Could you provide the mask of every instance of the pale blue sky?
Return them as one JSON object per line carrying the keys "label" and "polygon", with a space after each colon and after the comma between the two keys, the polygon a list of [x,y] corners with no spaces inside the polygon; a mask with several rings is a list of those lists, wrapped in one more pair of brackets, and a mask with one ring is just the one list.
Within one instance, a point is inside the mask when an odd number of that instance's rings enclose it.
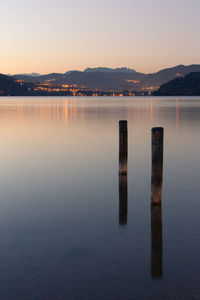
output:
{"label": "pale blue sky", "polygon": [[83,69],[87,67],[103,66],[112,67],[119,67],[123,66],[130,67],[142,72],[153,72],[165,67],[182,64],[200,63],[200,17],[200,0],[98,0],[48,0],[7,0],[1,1],[0,8],[1,42],[0,53],[0,73],[38,72],[42,73],[57,72],[64,72],[71,69]]}

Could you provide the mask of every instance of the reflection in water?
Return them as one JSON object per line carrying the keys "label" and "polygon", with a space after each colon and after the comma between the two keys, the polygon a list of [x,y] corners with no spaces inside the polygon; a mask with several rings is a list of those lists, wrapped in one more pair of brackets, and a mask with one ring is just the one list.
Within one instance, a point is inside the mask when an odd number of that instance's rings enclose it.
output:
{"label": "reflection in water", "polygon": [[[131,98],[53,97],[7,97],[0,100],[1,144],[0,232],[1,240],[0,254],[1,277],[1,300],[18,299],[102,299],[106,300],[155,299],[185,299],[198,298],[200,294],[199,280],[200,266],[198,260],[200,248],[199,229],[199,186],[198,182],[199,164],[200,98],[179,98],[179,126],[182,130],[176,131],[176,115],[178,118],[178,105],[175,98]],[[151,157],[149,140],[152,123],[162,125],[167,133],[167,145],[173,145],[165,158],[166,165],[165,192],[172,199],[161,210],[161,205],[152,205],[151,210],[146,202],[146,195],[151,196],[147,182],[150,175],[147,163]],[[118,132],[118,122],[123,119],[127,120],[131,130],[131,135],[128,139],[129,149],[135,149],[131,154],[128,175],[119,175]],[[152,188],[155,199],[161,197],[162,183],[159,175]],[[169,255],[165,255],[165,239],[167,243]],[[162,219],[167,221],[163,226],[163,246],[162,243]],[[150,101],[151,100],[153,122],[150,118]],[[187,218],[187,222],[176,222],[174,215],[181,221]],[[130,177],[134,180],[134,185],[127,182]],[[172,237],[171,232],[176,226],[176,230]],[[151,220],[146,218],[151,212]],[[188,211],[188,198],[191,203]],[[113,216],[113,209],[118,211]],[[163,192],[162,201],[166,198]],[[134,202],[129,200],[135,196]],[[148,258],[148,266],[144,257]],[[165,224],[169,230],[164,230]],[[111,176],[114,169],[115,176]],[[159,197],[155,193],[159,190]],[[179,204],[181,198],[181,210]],[[189,153],[189,164],[187,157]]]}
{"label": "reflection in water", "polygon": [[176,128],[178,131],[179,127],[179,99],[176,99]]}
{"label": "reflection in water", "polygon": [[163,128],[152,128],[152,169],[151,192],[151,273],[153,278],[162,278],[162,209],[161,205],[162,201],[162,183],[163,175],[162,177],[163,171],[163,135],[164,131]]}
{"label": "reflection in water", "polygon": [[18,116],[20,121],[24,120],[23,119],[23,108],[22,103],[19,103],[18,108]]}
{"label": "reflection in water", "polygon": [[[175,125],[178,129],[180,117],[183,121],[183,116],[184,112],[183,107],[181,110],[181,103],[179,99],[176,99],[176,105],[170,105],[167,101],[162,103],[162,106],[158,105],[157,100],[148,98],[142,99],[134,98],[123,99],[123,106],[119,105],[119,101],[116,97],[110,98],[104,97],[104,99],[100,98],[72,97],[59,97],[61,98],[53,97],[24,97],[16,100],[10,98],[9,103],[1,99],[1,109],[0,113],[1,117],[9,118],[22,123],[29,121],[35,120],[43,122],[56,121],[62,122],[68,126],[71,121],[85,120],[88,119],[94,120],[103,118],[109,121],[109,115],[115,113],[116,120],[119,118],[129,119],[135,126],[139,123],[142,127],[148,120],[152,122],[157,119],[164,121],[170,117],[176,122]],[[194,107],[195,111],[200,108]],[[132,105],[128,105],[130,100]],[[100,101],[102,105],[98,105]],[[166,111],[169,113],[166,116]]]}
{"label": "reflection in water", "polygon": [[150,113],[149,111],[150,117],[151,122],[153,119],[153,107],[152,98],[150,101]]}
{"label": "reflection in water", "polygon": [[[77,113],[77,102],[75,98],[72,100],[53,100],[51,101],[47,100],[43,100],[43,98],[40,98],[40,100],[33,100],[30,106],[30,101],[24,100],[17,101],[17,105],[18,109],[17,111],[18,115],[18,119],[19,121],[23,121],[23,114],[26,118],[31,116],[32,118],[39,119],[42,121],[53,120],[62,120],[67,124],[70,119],[76,119]],[[15,110],[13,110],[9,112],[15,115]]]}
{"label": "reflection in water", "polygon": [[122,225],[122,226],[127,224],[127,219],[128,201],[128,197],[127,180],[127,176],[123,175],[119,175],[119,224]]}
{"label": "reflection in water", "polygon": [[162,276],[162,208],[161,206],[157,206],[151,205],[151,274],[153,278],[161,278]]}

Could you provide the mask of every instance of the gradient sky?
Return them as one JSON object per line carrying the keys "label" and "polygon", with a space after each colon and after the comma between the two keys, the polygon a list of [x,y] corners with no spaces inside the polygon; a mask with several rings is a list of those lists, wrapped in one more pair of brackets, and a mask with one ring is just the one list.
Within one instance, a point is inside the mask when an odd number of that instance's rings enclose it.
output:
{"label": "gradient sky", "polygon": [[0,8],[1,42],[0,53],[0,73],[13,73],[38,72],[43,74],[53,72],[65,72],[72,69],[77,69],[81,70],[87,67],[105,66],[110,67],[119,67],[124,66],[133,68],[141,72],[153,72],[166,67],[182,64],[200,63],[200,0],[69,0],[8,0],[1,1]]}

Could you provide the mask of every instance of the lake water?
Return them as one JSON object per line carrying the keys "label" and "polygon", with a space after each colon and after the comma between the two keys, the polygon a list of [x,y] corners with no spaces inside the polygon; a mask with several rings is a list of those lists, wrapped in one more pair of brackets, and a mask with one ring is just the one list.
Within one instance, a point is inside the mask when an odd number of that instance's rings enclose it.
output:
{"label": "lake water", "polygon": [[[24,98],[0,97],[0,104],[0,261],[0,300],[87,300],[178,299],[200,299],[200,138],[200,98],[162,98],[144,97],[60,98]],[[151,127],[164,127],[164,149],[162,211],[158,212],[157,228],[151,225],[152,220],[151,211]],[[119,120],[128,120],[128,171],[127,184],[120,188],[118,175],[119,159]]]}

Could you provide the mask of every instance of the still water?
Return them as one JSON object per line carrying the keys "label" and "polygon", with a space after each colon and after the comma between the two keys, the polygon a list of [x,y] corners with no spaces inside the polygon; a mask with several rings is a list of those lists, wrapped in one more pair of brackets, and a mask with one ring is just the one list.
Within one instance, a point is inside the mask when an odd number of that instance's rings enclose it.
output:
{"label": "still water", "polygon": [[[139,98],[135,97],[72,98],[6,98],[0,97],[0,104],[0,256],[0,300],[87,300],[176,299],[200,299],[200,158],[200,98]],[[162,210],[158,212],[151,212],[151,127],[164,127],[164,152],[162,198]],[[118,177],[119,157],[119,120],[128,120],[128,172],[127,181],[121,182]],[[152,224],[153,213],[157,213],[157,223]]]}

